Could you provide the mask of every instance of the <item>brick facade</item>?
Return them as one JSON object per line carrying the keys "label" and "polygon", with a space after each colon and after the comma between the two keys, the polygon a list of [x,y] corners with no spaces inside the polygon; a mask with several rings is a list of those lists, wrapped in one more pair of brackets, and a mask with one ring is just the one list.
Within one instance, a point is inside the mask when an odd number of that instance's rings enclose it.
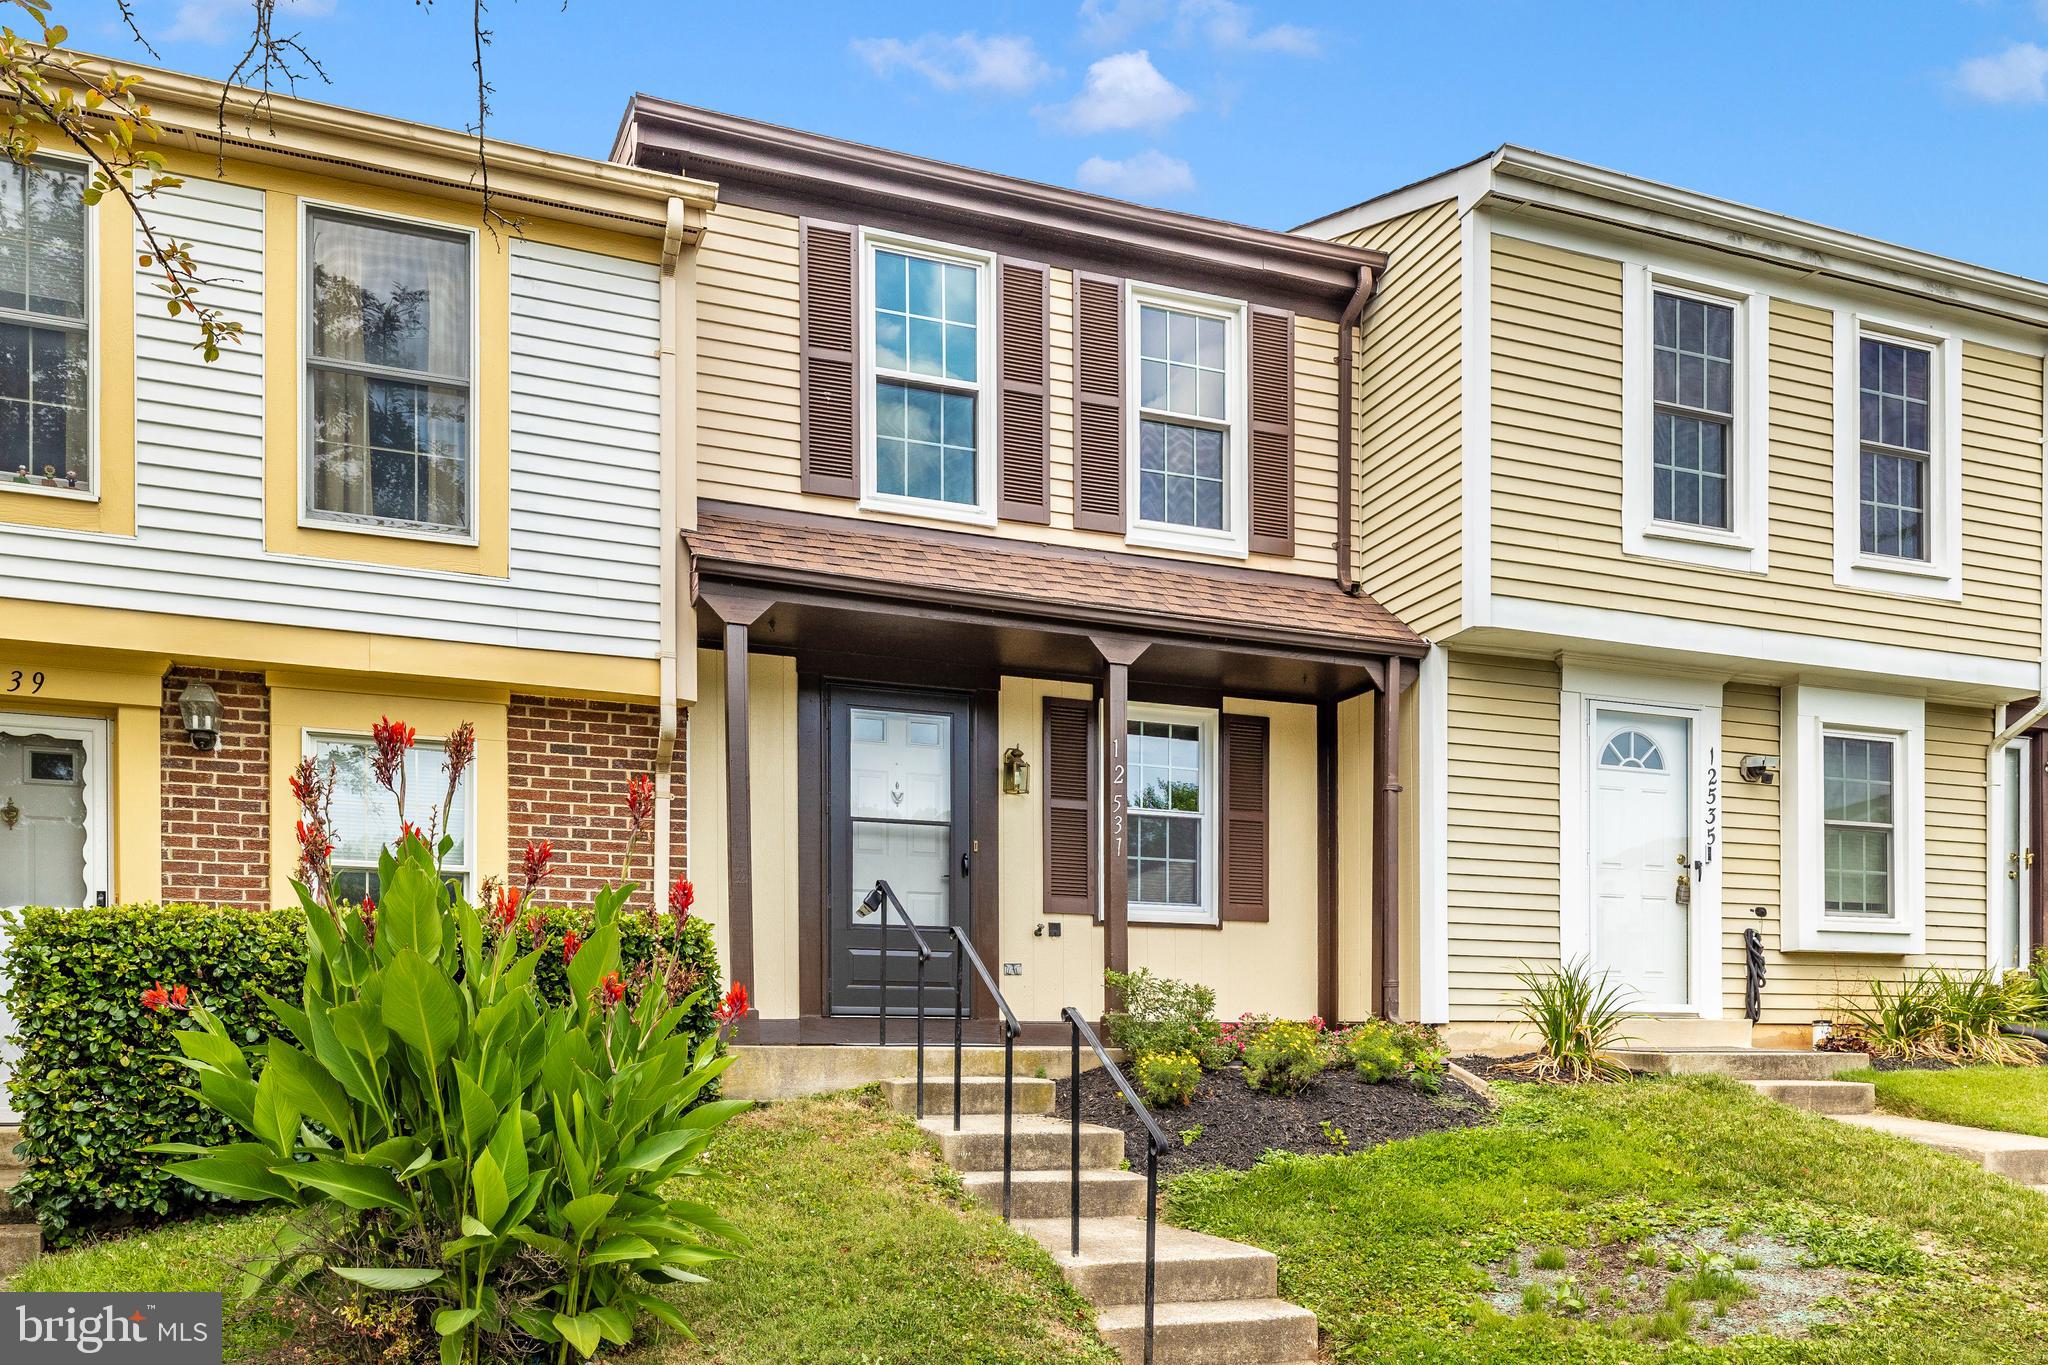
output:
{"label": "brick facade", "polygon": [[[179,665],[166,673],[161,717],[162,791],[162,897],[167,901],[192,901],[251,908],[269,905],[269,777],[270,707],[263,676]],[[180,692],[193,681],[205,681],[216,691],[223,709],[218,746],[210,753],[197,752],[188,740],[179,709]]]}
{"label": "brick facade", "polygon": [[[508,710],[509,839],[508,866],[517,872],[527,841],[544,838],[553,841],[556,872],[547,883],[547,900],[570,904],[585,902],[608,880],[620,878],[627,833],[624,793],[629,778],[654,772],[660,718],[654,705],[513,695]],[[682,738],[679,734],[675,759],[671,844],[674,875],[683,875],[686,825]],[[643,839],[633,867],[624,873],[636,884],[635,905],[653,904],[651,839]]]}

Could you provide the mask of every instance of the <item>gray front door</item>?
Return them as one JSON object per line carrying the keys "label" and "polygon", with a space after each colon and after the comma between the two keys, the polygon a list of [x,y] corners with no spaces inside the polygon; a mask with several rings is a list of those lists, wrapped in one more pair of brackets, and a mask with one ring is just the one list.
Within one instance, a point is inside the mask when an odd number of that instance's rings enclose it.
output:
{"label": "gray front door", "polygon": [[892,910],[885,929],[880,914],[860,915],[861,902],[880,879],[887,881],[934,951],[927,968],[926,1009],[943,1014],[952,1012],[954,961],[949,925],[968,927],[969,708],[963,699],[941,694],[834,688],[828,714],[829,789],[827,815],[830,1011],[838,1015],[874,1015],[881,1001],[884,951],[888,961],[887,1005],[891,1014],[915,1013],[917,962],[912,936]]}

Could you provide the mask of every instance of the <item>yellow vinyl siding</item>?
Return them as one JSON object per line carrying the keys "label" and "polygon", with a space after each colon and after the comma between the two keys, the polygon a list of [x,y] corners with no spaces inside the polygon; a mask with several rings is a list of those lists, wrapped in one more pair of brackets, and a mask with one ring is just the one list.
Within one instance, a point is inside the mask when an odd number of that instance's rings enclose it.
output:
{"label": "yellow vinyl siding", "polygon": [[1992,658],[2033,661],[2041,654],[2041,366],[2039,360],[1971,341],[1963,347],[1963,599],[1952,603],[1844,588],[1833,581],[1832,317],[1820,308],[1773,298],[1770,333],[1770,568],[1762,577],[1622,554],[1622,295],[1620,262],[1498,234],[1493,240],[1493,583],[1496,594],[1576,606],[1669,615],[1681,601],[1686,619],[1938,650],[1968,649]]}
{"label": "yellow vinyl siding", "polygon": [[1456,202],[1446,201],[1373,225],[1343,240],[1386,252],[1391,262],[1365,317],[1356,398],[1359,474],[1354,518],[1358,549],[1357,572],[1367,591],[1424,635],[1439,638],[1457,630],[1461,611],[1461,400],[1461,234]]}
{"label": "yellow vinyl siding", "polygon": [[[723,204],[698,251],[698,498],[916,523],[917,519],[857,510],[853,500],[803,494],[800,473],[798,220],[781,214]],[[1298,316],[1295,320],[1295,556],[1252,555],[1247,562],[1255,568],[1326,574],[1335,566],[1337,329],[1334,323]],[[1051,270],[1051,525],[1001,523],[987,533],[1016,539],[1105,549],[1125,549],[1121,536],[1078,531],[1073,527],[1073,272]],[[1192,559],[1213,558],[1162,550],[1135,550],[1143,554]]]}
{"label": "yellow vinyl siding", "polygon": [[[1757,927],[1765,950],[1766,976],[1760,1025],[1797,1025],[1832,1016],[1840,1003],[1863,998],[1871,980],[1892,980],[1929,965],[1971,970],[1984,966],[1988,829],[1985,754],[1992,732],[1989,710],[1930,705],[1926,731],[1926,953],[1907,958],[1780,952],[1781,787],[1741,782],[1738,767],[1742,755],[1780,753],[1780,696],[1774,687],[1731,683],[1725,690],[1722,719],[1726,837],[1723,873],[1723,1008],[1731,1018],[1741,1016],[1746,978],[1742,930]],[[1755,905],[1766,909],[1764,918],[1752,915]]]}
{"label": "yellow vinyl siding", "polygon": [[1465,1021],[1508,1019],[1519,988],[1514,975],[1526,965],[1554,964],[1559,957],[1560,671],[1549,662],[1451,654],[1448,661],[1447,899],[1451,1019]]}

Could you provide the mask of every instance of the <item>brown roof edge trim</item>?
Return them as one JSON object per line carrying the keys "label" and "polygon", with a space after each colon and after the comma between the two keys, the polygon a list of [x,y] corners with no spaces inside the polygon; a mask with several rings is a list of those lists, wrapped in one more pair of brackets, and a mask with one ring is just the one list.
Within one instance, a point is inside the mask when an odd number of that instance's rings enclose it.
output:
{"label": "brown roof edge trim", "polygon": [[716,163],[720,182],[754,176],[775,184],[815,186],[831,199],[866,198],[910,204],[929,214],[946,208],[994,216],[1012,227],[1032,226],[1066,235],[1117,242],[1136,251],[1176,257],[1198,256],[1215,267],[1297,281],[1305,290],[1339,302],[1351,293],[1361,267],[1378,271],[1388,258],[1377,251],[1140,205],[723,114],[641,94],[631,98],[616,146],[642,156],[666,151],[690,162]]}

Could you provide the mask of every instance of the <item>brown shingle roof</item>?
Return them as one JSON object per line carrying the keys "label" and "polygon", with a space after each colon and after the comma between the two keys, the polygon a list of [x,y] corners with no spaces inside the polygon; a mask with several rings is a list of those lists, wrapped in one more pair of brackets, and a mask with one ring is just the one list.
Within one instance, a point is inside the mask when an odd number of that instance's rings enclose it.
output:
{"label": "brown shingle roof", "polygon": [[731,581],[780,584],[904,600],[930,601],[1108,629],[1227,640],[1256,648],[1307,648],[1351,654],[1420,654],[1425,642],[1371,597],[1348,595],[1327,577],[1247,570],[1112,552],[1080,550],[1001,538],[718,503],[701,504],[698,528],[686,535],[698,574]]}

